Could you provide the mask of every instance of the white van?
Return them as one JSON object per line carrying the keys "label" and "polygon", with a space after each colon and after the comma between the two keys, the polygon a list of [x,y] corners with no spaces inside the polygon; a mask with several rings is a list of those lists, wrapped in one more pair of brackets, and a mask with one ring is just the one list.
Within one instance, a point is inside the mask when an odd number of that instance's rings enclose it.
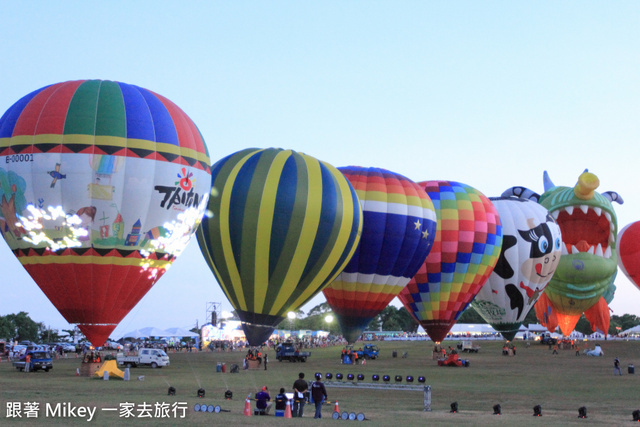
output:
{"label": "white van", "polygon": [[170,360],[168,355],[161,349],[147,348],[142,348],[138,351],[138,355],[134,355],[126,356],[122,353],[118,353],[116,358],[118,366],[135,367],[143,365],[151,366],[153,368],[161,367],[170,365]]}

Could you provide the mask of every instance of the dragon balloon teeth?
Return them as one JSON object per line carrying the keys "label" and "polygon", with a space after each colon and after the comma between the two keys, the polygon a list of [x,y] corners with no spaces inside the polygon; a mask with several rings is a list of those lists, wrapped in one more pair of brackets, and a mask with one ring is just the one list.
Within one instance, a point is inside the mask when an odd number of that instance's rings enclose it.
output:
{"label": "dragon balloon teeth", "polygon": [[610,213],[600,207],[583,204],[579,205],[569,205],[552,211],[551,215],[556,221],[562,230],[563,242],[562,253],[566,255],[582,252],[606,258],[611,258],[611,247],[615,247],[616,239],[616,226]]}

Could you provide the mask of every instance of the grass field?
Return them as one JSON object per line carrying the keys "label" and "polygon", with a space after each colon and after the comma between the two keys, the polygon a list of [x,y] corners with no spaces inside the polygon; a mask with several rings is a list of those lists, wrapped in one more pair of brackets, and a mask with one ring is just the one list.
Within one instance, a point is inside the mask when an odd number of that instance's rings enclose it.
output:
{"label": "grass field", "polygon": [[[122,421],[137,424],[174,425],[181,421],[173,417],[159,418],[155,416],[155,406],[186,402],[186,419],[189,424],[230,425],[310,425],[333,423],[358,423],[354,421],[331,420],[334,403],[337,399],[341,411],[364,413],[370,426],[453,425],[457,426],[500,425],[632,425],[632,412],[640,407],[640,373],[628,374],[628,364],[640,365],[640,342],[614,341],[600,341],[605,357],[576,356],[573,350],[561,350],[554,356],[547,346],[532,343],[528,349],[519,341],[516,357],[502,356],[501,342],[477,341],[482,347],[479,353],[461,356],[470,361],[469,367],[439,367],[431,357],[432,342],[387,341],[378,343],[381,349],[380,359],[367,362],[366,366],[341,365],[339,359],[340,347],[313,349],[311,358],[305,363],[276,362],[274,351],[268,351],[271,360],[267,370],[242,370],[237,374],[216,372],[216,363],[240,364],[244,353],[170,353],[171,367],[161,369],[141,368],[131,369],[131,381],[93,379],[75,376],[76,368],[80,366],[79,359],[57,359],[51,372],[19,373],[4,358],[0,364],[0,419],[2,424],[39,425],[86,423],[86,418],[65,418],[46,416],[45,406],[61,403],[98,408],[91,424],[108,425]],[[432,389],[432,412],[423,412],[423,392],[414,391],[373,390],[326,387],[331,404],[325,405],[322,420],[313,420],[314,406],[306,406],[304,419],[243,416],[244,398],[266,384],[274,398],[281,386],[290,391],[299,371],[305,373],[308,380],[317,372],[365,374],[365,382],[371,382],[371,374],[405,376],[425,376]],[[9,405],[39,402],[38,418],[7,418]],[[218,405],[231,412],[213,413],[195,413],[192,408],[197,402]],[[100,408],[118,408],[125,402],[134,403],[134,418],[122,419],[117,411],[107,411]],[[613,376],[613,359],[617,356],[622,360],[623,376]],[[152,418],[138,418],[144,403],[150,404]],[[578,419],[578,409],[581,405],[587,408],[588,419]],[[409,353],[408,358],[392,358],[392,350]],[[542,405],[542,418],[533,417],[533,406]],[[458,401],[459,413],[449,413],[450,403]],[[207,391],[204,400],[195,396],[200,386]],[[233,400],[225,401],[223,397],[227,388],[233,392]],[[493,415],[494,404],[501,404],[502,416]],[[169,385],[176,388],[177,396],[167,396]],[[455,346],[456,341],[444,341],[445,346]],[[144,375],[144,381],[137,381],[138,375]]]}

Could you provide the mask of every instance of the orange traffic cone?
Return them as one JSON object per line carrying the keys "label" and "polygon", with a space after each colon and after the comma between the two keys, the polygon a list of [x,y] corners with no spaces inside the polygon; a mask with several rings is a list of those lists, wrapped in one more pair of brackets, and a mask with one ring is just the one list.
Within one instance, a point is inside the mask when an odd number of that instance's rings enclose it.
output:
{"label": "orange traffic cone", "polygon": [[288,400],[287,399],[285,411],[284,418],[292,418],[291,406],[291,402]]}
{"label": "orange traffic cone", "polygon": [[250,394],[246,399],[245,401],[244,414],[246,416],[251,416],[251,409]]}
{"label": "orange traffic cone", "polygon": [[339,412],[337,413],[341,412],[339,410],[339,405],[337,399],[335,402],[334,408],[334,412]]}

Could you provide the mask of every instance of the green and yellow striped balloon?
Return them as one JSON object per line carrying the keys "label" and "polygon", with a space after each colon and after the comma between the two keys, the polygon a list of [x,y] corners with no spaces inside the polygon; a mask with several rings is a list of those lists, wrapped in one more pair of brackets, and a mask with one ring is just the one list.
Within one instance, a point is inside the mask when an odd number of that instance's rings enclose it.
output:
{"label": "green and yellow striped balloon", "polygon": [[251,346],[262,344],[288,311],[295,310],[306,303],[339,274],[351,258],[359,241],[362,227],[362,213],[355,190],[341,172],[332,166],[307,155],[290,150],[250,148],[240,151],[218,161],[212,168],[212,186],[217,195],[209,199],[210,216],[204,219],[197,233],[198,241],[206,260],[230,302],[243,322],[244,331]]}

